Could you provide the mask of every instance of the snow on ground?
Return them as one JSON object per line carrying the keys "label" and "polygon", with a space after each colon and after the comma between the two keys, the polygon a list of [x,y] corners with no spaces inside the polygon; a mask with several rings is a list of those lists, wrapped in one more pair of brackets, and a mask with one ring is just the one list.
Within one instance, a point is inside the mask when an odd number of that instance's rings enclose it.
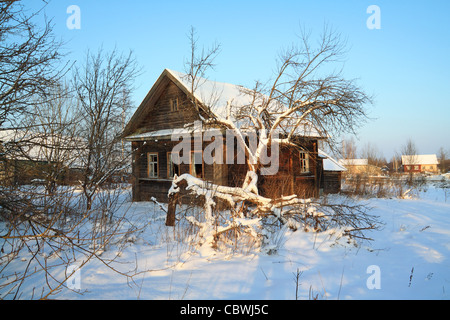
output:
{"label": "snow on ground", "polygon": [[[135,274],[131,280],[108,268],[99,261],[91,261],[82,268],[79,275],[81,294],[66,289],[53,298],[66,299],[219,299],[263,299],[280,300],[295,299],[296,288],[295,273],[300,270],[298,299],[450,299],[450,193],[445,198],[445,190],[430,184],[410,199],[385,198],[381,199],[373,198],[362,200],[372,207],[371,214],[378,216],[384,223],[383,229],[365,234],[375,240],[356,246],[343,238],[337,239],[333,230],[319,234],[297,231],[281,230],[277,235],[278,251],[270,255],[254,252],[216,253],[212,250],[193,250],[185,243],[173,241],[174,231],[164,225],[164,213],[152,202],[132,203],[129,212],[133,219],[150,221],[148,227],[127,242],[115,266],[118,270]],[[24,284],[22,298],[27,299],[32,289],[45,280],[36,275],[32,283]],[[115,254],[114,248],[109,248],[101,257]],[[28,263],[25,256],[14,264]]]}

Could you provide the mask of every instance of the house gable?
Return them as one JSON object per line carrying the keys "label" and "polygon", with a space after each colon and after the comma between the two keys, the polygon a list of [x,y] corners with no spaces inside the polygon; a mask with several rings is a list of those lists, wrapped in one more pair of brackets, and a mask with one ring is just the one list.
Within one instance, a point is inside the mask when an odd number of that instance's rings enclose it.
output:
{"label": "house gable", "polygon": [[[170,73],[165,70],[157,80],[140,105],[127,125],[122,136],[127,137],[136,134],[161,130],[166,129],[182,128],[186,125],[200,119],[200,113],[189,98],[185,87],[176,80]],[[174,103],[177,105],[174,110]]]}

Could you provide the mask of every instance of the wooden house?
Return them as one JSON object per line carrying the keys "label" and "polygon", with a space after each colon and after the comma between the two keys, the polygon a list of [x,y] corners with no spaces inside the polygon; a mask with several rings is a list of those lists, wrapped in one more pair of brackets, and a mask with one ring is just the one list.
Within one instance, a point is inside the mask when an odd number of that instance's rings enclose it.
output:
{"label": "wooden house", "polygon": [[323,169],[321,177],[321,191],[326,194],[333,193],[338,193],[341,189],[342,173],[348,170],[343,166],[336,160],[323,151],[319,149],[319,156],[323,158]]}
{"label": "wooden house", "polygon": [[[15,130],[4,130],[0,132],[0,185],[27,184],[41,184],[51,177],[60,184],[77,184],[80,178],[81,171],[77,163],[77,157],[73,150],[79,147],[79,141],[73,141],[67,138],[59,136],[52,137],[38,132]],[[77,153],[79,154],[80,150],[78,148]]]}
{"label": "wooden house", "polygon": [[404,173],[439,173],[438,166],[438,162],[436,154],[427,154],[425,155],[402,155],[402,165]]}
{"label": "wooden house", "polygon": [[339,164],[347,169],[346,174],[351,175],[379,175],[382,173],[381,168],[378,167],[374,165],[369,164],[369,163],[368,159],[340,159]]}
{"label": "wooden house", "polygon": [[[195,132],[190,129],[193,123],[220,116],[227,117],[229,103],[235,106],[244,105],[249,102],[240,86],[201,79],[194,95],[185,74],[165,69],[145,97],[124,129],[123,138],[130,142],[133,154],[132,173],[133,201],[146,201],[153,197],[161,201],[167,201],[167,193],[171,185],[173,176],[188,173],[218,185],[229,186],[242,186],[248,165],[233,161],[206,163],[202,155],[209,142],[195,143],[195,137],[192,142],[189,162],[177,165],[173,160],[173,148],[180,142],[171,138],[185,133],[195,136]],[[300,134],[295,135],[298,147],[280,147],[277,174],[260,176],[258,187],[260,194],[270,197],[294,194],[303,197],[318,196],[322,181],[323,158],[318,155],[318,141],[326,138],[309,124],[305,124]],[[223,133],[216,142],[223,144],[223,158],[228,157],[230,151],[236,161],[239,150],[230,150],[224,131],[220,131]]]}

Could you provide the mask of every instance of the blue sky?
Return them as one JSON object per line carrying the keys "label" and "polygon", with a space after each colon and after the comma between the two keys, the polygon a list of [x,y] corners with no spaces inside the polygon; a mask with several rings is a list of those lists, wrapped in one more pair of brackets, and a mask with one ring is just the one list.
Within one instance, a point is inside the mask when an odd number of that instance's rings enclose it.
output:
{"label": "blue sky", "polygon": [[[450,0],[418,1],[344,0],[292,1],[283,0],[273,1],[260,0],[256,1],[153,1],[53,0],[45,9],[46,14],[55,24],[55,33],[67,41],[68,59],[81,60],[88,49],[95,51],[101,46],[107,50],[115,47],[122,52],[133,51],[143,73],[136,80],[133,99],[137,107],[164,68],[168,68],[183,71],[185,58],[190,53],[187,35],[191,25],[196,28],[200,44],[207,47],[215,41],[221,44],[222,50],[216,61],[217,67],[207,75],[212,80],[233,83],[251,87],[255,80],[266,81],[272,76],[277,55],[281,49],[297,42],[301,25],[319,34],[325,22],[346,37],[349,51],[344,66],[344,74],[349,78],[358,78],[360,84],[367,92],[375,96],[374,104],[370,108],[370,115],[373,119],[360,129],[356,138],[360,151],[366,143],[373,143],[388,159],[410,138],[415,142],[420,153],[436,153],[441,146],[450,153],[450,60]],[[72,30],[67,29],[66,21],[70,15],[66,11],[70,5],[76,5],[81,9],[81,28]],[[368,29],[365,22],[372,14],[365,12],[370,5],[377,5],[381,11],[381,29]],[[35,0],[27,0],[23,3],[30,8],[34,8],[41,3]]]}

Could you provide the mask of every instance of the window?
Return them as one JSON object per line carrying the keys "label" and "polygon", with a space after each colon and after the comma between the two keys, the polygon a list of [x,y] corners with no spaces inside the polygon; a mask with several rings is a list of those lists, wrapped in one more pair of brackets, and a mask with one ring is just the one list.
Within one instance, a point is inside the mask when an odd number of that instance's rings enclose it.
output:
{"label": "window", "polygon": [[300,167],[300,173],[308,173],[310,172],[309,163],[309,155],[308,153],[304,151],[300,151],[299,153]]}
{"label": "window", "polygon": [[174,154],[175,156],[175,153],[169,152],[167,153],[168,167],[168,177],[173,179],[174,175],[180,176],[179,165],[174,163],[173,164],[173,160],[172,156]]}
{"label": "window", "polygon": [[202,178],[203,176],[203,169],[202,152],[200,151],[196,151],[198,152],[192,152],[191,155],[190,170],[190,174],[195,177]]}
{"label": "window", "polygon": [[173,98],[175,99],[171,99],[171,111],[178,111],[178,98]]}
{"label": "window", "polygon": [[158,153],[148,153],[148,177],[153,178],[158,178]]}

